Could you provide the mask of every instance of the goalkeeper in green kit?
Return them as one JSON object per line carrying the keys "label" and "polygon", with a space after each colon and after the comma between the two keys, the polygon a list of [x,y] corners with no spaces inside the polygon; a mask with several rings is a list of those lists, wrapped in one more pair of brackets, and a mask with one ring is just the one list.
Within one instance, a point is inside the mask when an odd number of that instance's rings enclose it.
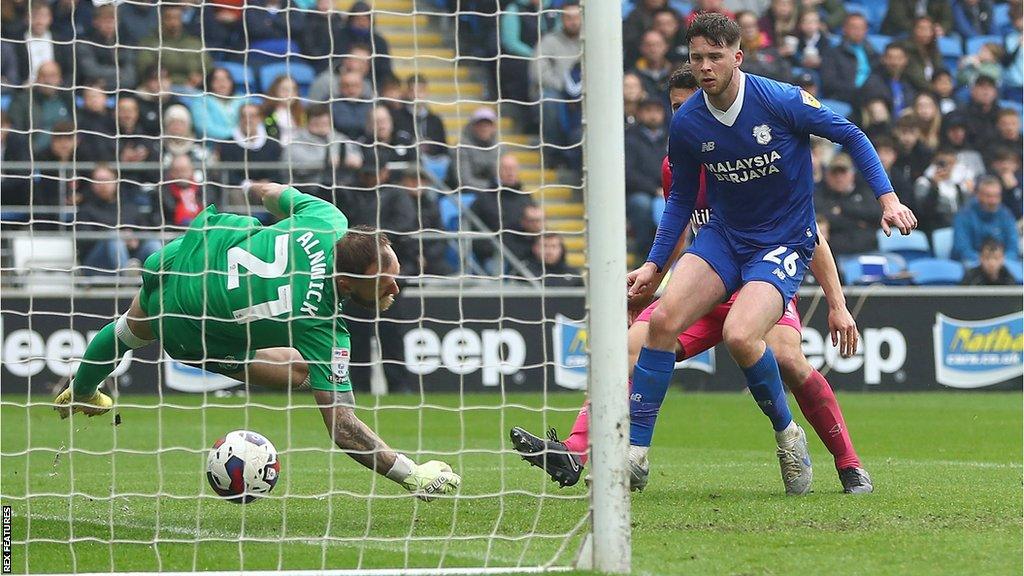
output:
{"label": "goalkeeper in green kit", "polygon": [[103,328],[90,342],[70,386],[54,400],[62,419],[76,411],[93,417],[112,409],[112,399],[97,389],[125,353],[160,340],[161,347],[174,359],[251,384],[278,389],[310,388],[336,445],[358,462],[403,486],[424,500],[455,493],[462,480],[446,463],[433,460],[419,466],[406,456],[391,449],[355,415],[352,388],[348,375],[350,344],[348,330],[339,312],[348,299],[362,306],[383,311],[390,307],[399,291],[395,278],[400,265],[386,235],[363,226],[348,230],[347,218],[334,205],[281,184],[252,184],[250,192],[261,199],[266,209],[283,220],[266,227],[251,217],[218,213],[212,205],[197,216],[186,233],[149,257],[144,264],[142,288],[126,313]]}

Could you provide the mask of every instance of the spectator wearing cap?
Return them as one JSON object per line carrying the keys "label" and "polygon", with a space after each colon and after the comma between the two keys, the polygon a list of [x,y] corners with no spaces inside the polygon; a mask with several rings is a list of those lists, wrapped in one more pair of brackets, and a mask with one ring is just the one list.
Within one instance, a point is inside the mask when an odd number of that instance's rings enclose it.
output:
{"label": "spectator wearing cap", "polygon": [[824,47],[821,54],[822,62],[820,68],[823,95],[827,98],[837,99],[852,104],[856,103],[856,95],[871,75],[872,70],[879,67],[879,58],[873,47],[866,41],[868,26],[866,18],[861,14],[852,12],[844,19],[841,42],[835,47]]}
{"label": "spectator wearing cap", "polygon": [[784,82],[792,82],[792,72],[788,60],[781,55],[777,49],[771,46],[762,46],[763,31],[759,27],[756,15],[748,11],[742,11],[736,14],[736,21],[740,28],[741,34],[740,46],[744,53],[741,69],[746,72],[767,77]]}
{"label": "spectator wearing cap", "polygon": [[247,164],[266,163],[275,163],[280,161],[282,154],[280,144],[268,137],[260,108],[254,104],[246,104],[240,110],[238,123],[233,132],[232,140],[218,145],[219,161],[238,164],[247,163],[245,168],[234,167],[226,170],[228,184],[237,185],[246,180],[253,181],[272,181],[280,176],[280,170],[276,168],[249,166]]}
{"label": "spectator wearing cap", "polygon": [[873,73],[861,88],[859,98],[863,102],[876,97],[882,98],[891,104],[891,109],[896,116],[912,104],[916,91],[906,75],[906,71],[909,60],[906,49],[901,43],[890,43],[885,49],[882,59],[882,67]]}
{"label": "spectator wearing cap", "polygon": [[161,30],[141,40],[140,45],[149,49],[140,50],[137,60],[137,66],[140,73],[156,63],[167,69],[173,84],[200,88],[203,78],[203,71],[212,69],[212,61],[200,38],[189,33],[184,27],[182,17],[182,8],[177,5],[165,5],[160,6]]}
{"label": "spectator wearing cap", "polygon": [[1006,256],[1004,246],[999,240],[990,237],[982,245],[979,255],[979,265],[967,271],[960,285],[973,286],[1003,286],[1020,284],[1005,267]]}
{"label": "spectator wearing cap", "polygon": [[642,0],[635,3],[635,7],[626,18],[623,23],[623,37],[624,61],[628,65],[636,60],[639,56],[638,50],[643,35],[648,31],[654,28],[656,16],[661,10],[669,10],[677,20],[681,20],[683,16],[669,6],[668,0]]}
{"label": "spectator wearing cap", "polygon": [[296,182],[307,185],[305,189],[322,198],[326,197],[320,185],[333,186],[344,186],[350,184],[363,164],[363,156],[360,148],[351,137],[334,130],[329,106],[325,104],[314,104],[308,108],[306,125],[298,130],[291,141],[284,148],[284,159],[292,168],[293,177]]}
{"label": "spectator wearing cap", "polygon": [[497,138],[496,116],[493,110],[487,107],[479,107],[472,113],[469,123],[462,132],[453,172],[454,182],[451,182],[453,188],[461,188],[471,192],[496,188],[497,170],[500,154]]}
{"label": "spectator wearing cap", "polygon": [[109,4],[95,7],[93,11],[92,26],[85,36],[74,43],[75,55],[80,82],[88,84],[98,80],[104,82],[106,86],[112,89],[135,89],[137,82],[136,61],[137,51],[125,45],[123,40],[119,43],[117,28],[117,13],[115,7]]}
{"label": "spectator wearing cap", "polygon": [[815,200],[816,209],[827,216],[830,226],[830,243],[837,254],[855,254],[873,250],[876,246],[875,231],[877,230],[879,213],[873,194],[857,181],[852,162],[848,154],[840,153],[835,156],[826,168],[823,181],[818,187]]}
{"label": "spectator wearing cap", "polygon": [[911,33],[916,18],[927,16],[933,20],[937,36],[943,36],[952,30],[953,20],[950,0],[903,0],[889,2],[887,13],[881,25],[881,33],[891,36],[902,36]]}
{"label": "spectator wearing cap", "polygon": [[373,107],[372,102],[363,95],[364,78],[357,71],[343,73],[339,79],[340,98],[331,103],[331,108],[335,130],[358,139],[365,137],[367,124]]}
{"label": "spectator wearing cap", "polygon": [[160,143],[162,147],[162,164],[169,167],[174,159],[181,156],[187,157],[194,168],[192,179],[198,182],[205,181],[204,173],[201,167],[205,166],[209,156],[209,149],[200,144],[192,128],[191,114],[185,106],[178,104],[173,104],[166,109],[163,119],[163,133]]}
{"label": "spectator wearing cap", "polygon": [[1016,220],[1020,221],[1024,215],[1024,192],[1022,192],[1022,183],[1024,179],[1022,175],[1021,149],[1000,148],[993,151],[990,160],[992,172],[999,180],[1003,188],[1002,196],[1004,205],[1010,210]]}
{"label": "spectator wearing cap", "polygon": [[975,36],[992,34],[998,32],[994,29],[993,6],[991,0],[952,0],[952,13],[954,25],[954,30],[964,38],[970,38]]}
{"label": "spectator wearing cap", "polygon": [[936,153],[932,162],[921,177],[916,180],[914,187],[914,199],[919,222],[919,229],[929,234],[937,229],[951,226],[955,216],[969,196],[969,190],[954,178],[957,164],[955,151],[944,147]]}
{"label": "spectator wearing cap", "polygon": [[[560,29],[543,35],[537,46],[533,65],[531,85],[540,87],[543,134],[543,143],[556,146],[569,146],[576,143],[569,141],[566,127],[563,123],[568,111],[564,100],[568,99],[567,84],[572,69],[579,61],[582,54],[582,47],[580,35],[582,24],[582,16],[579,4],[566,4],[562,9]],[[565,165],[567,156],[559,150],[545,148],[545,155],[552,165]]]}
{"label": "spectator wearing cap", "polygon": [[348,11],[349,15],[346,22],[345,35],[352,44],[362,44],[371,48],[372,64],[374,77],[378,82],[385,78],[390,78],[395,76],[392,68],[389,44],[383,36],[373,31],[371,17],[371,6],[363,0],[358,0],[352,4]]}
{"label": "spectator wearing cap", "polygon": [[979,179],[973,199],[969,199],[953,220],[954,233],[952,257],[968,263],[977,261],[981,247],[986,239],[993,238],[1000,242],[1005,248],[1007,257],[1018,260],[1020,256],[1018,251],[1019,239],[1015,220],[1012,213],[1002,203],[1002,186],[998,178],[991,176],[985,176]]}
{"label": "spectator wearing cap", "polygon": [[7,112],[13,128],[24,131],[33,130],[29,137],[32,148],[37,151],[45,149],[49,145],[50,135],[56,123],[71,120],[73,109],[71,92],[64,88],[60,66],[54,61],[48,61],[40,65],[36,82],[29,89],[21,91],[14,96]]}
{"label": "spectator wearing cap", "polygon": [[904,42],[908,59],[905,75],[917,92],[929,90],[931,77],[935,71],[943,67],[943,59],[938,47],[935,23],[927,15],[915,19],[910,38]]}
{"label": "spectator wearing cap", "polygon": [[661,213],[665,209],[661,186],[661,166],[667,144],[664,108],[659,100],[649,98],[640,105],[637,115],[637,123],[625,131],[625,179],[627,198],[627,216],[635,240],[634,252],[638,257],[647,256]]}

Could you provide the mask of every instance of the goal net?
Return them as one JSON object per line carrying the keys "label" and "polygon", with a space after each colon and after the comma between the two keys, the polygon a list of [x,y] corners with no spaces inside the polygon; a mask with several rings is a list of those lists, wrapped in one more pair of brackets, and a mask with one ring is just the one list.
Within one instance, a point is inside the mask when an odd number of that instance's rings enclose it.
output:
{"label": "goal net", "polygon": [[[618,7],[591,7],[581,26],[580,8],[570,3],[430,0],[160,0],[16,2],[3,9],[1,263],[0,490],[4,527],[4,570],[16,573],[209,572],[487,573],[555,571],[581,566],[629,569],[628,507],[622,463],[625,359],[611,361],[606,333],[620,333],[621,277],[625,267],[621,188],[610,185],[593,197],[583,182],[621,179],[621,114],[596,120],[590,98],[615,106],[621,77]],[[74,377],[90,339],[124,312],[167,255],[163,248],[197,228],[193,222],[207,205],[269,227],[279,220],[246,192],[259,182],[282,182],[338,207],[349,221],[387,231],[401,263],[397,301],[389,311],[360,309],[351,298],[340,307],[352,349],[305,360],[353,383],[357,416],[389,445],[417,462],[444,460],[464,479],[457,494],[426,503],[354,461],[334,443],[310,391],[243,384],[219,373],[244,369],[244,359],[211,342],[223,272],[200,270],[204,314],[180,317],[163,306],[151,326],[196,326],[200,338],[157,332],[158,338],[204,354],[178,362],[156,344],[129,351],[101,386],[116,406],[98,417],[57,418],[53,399]],[[240,506],[217,495],[207,482],[207,455],[217,439],[234,430],[254,430],[275,444],[282,467],[273,491]],[[543,438],[551,427],[567,437],[594,373],[603,367],[604,397],[592,396],[593,458],[577,485],[561,489],[513,449],[508,432],[517,425]],[[298,324],[287,321],[320,304],[304,284],[278,307],[251,294],[248,313],[279,327],[283,346],[301,348]],[[599,12],[608,35],[587,48],[610,58],[608,70],[585,66],[583,43]],[[274,277],[275,252],[242,262],[242,276]],[[602,152],[584,147],[586,131],[614,143]],[[608,330],[596,321],[601,305],[609,310]],[[255,321],[242,340],[259,341]],[[161,277],[189,274],[169,266]],[[602,251],[598,268],[585,255]],[[598,80],[607,94],[592,96]]]}

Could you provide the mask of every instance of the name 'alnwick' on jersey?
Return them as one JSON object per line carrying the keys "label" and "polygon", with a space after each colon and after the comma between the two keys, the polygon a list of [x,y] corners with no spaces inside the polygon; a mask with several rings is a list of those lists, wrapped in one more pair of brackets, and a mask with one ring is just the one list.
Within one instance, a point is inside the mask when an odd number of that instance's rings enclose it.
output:
{"label": "name 'alnwick' on jersey", "polygon": [[[314,232],[307,232],[296,238],[296,242],[301,246],[309,261],[310,277],[310,282],[303,301],[300,311],[310,316],[316,316],[318,307],[323,297],[324,281],[326,273],[326,259],[324,250],[320,249],[314,253],[313,249],[317,247],[320,241],[314,237]],[[312,302],[315,298],[316,303]]]}

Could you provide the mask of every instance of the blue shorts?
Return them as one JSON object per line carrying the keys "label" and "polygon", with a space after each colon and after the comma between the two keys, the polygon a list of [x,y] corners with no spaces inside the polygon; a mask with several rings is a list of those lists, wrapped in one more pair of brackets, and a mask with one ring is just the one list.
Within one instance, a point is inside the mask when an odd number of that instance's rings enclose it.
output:
{"label": "blue shorts", "polygon": [[728,234],[713,220],[702,227],[687,252],[695,255],[706,261],[722,280],[726,290],[726,295],[730,295],[749,282],[756,281],[766,282],[776,287],[782,297],[781,305],[788,303],[796,294],[810,263],[817,240],[816,234],[797,243],[765,248],[747,245],[742,242],[731,240]]}

